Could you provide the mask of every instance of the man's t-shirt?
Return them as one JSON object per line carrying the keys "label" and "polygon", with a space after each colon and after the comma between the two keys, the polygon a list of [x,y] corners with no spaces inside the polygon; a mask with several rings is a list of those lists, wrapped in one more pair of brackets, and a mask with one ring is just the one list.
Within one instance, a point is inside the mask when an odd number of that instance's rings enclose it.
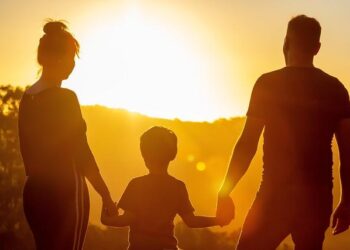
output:
{"label": "man's t-shirt", "polygon": [[348,92],[339,80],[316,68],[308,67],[286,67],[279,70],[262,75],[257,81],[253,90],[247,116],[263,120],[265,125],[264,134],[263,159],[264,163],[263,184],[276,188],[280,186],[320,186],[332,188],[332,139],[338,123],[341,119],[350,118],[350,105]]}
{"label": "man's t-shirt", "polygon": [[126,211],[130,212],[134,215],[135,221],[130,225],[129,242],[130,244],[129,249],[147,249],[151,250],[170,249],[177,249],[177,242],[173,232],[174,226],[173,221],[176,214],[180,214],[192,213],[194,210],[192,206],[184,183],[169,175],[154,175],[150,174],[141,177],[135,178],[129,183],[119,202],[119,207]]}

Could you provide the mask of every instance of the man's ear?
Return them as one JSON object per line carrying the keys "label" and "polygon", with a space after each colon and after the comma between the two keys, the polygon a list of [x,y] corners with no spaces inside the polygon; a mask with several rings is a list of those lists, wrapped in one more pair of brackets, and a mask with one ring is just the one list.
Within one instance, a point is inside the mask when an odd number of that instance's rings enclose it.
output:
{"label": "man's ear", "polygon": [[286,36],[284,40],[283,49],[284,59],[285,57],[285,62],[287,65],[288,58],[287,60],[288,55],[289,45],[289,40],[287,36]]}
{"label": "man's ear", "polygon": [[321,43],[319,41],[316,47],[315,45],[315,48],[313,54],[314,56],[317,55],[321,47]]}
{"label": "man's ear", "polygon": [[283,49],[283,53],[286,54],[289,48],[289,38],[288,40],[287,35],[284,40]]}

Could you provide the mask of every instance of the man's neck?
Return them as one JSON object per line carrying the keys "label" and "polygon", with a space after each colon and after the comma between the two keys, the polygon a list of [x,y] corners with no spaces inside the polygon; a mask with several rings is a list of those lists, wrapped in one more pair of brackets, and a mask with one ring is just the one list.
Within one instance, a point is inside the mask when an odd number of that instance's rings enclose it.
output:
{"label": "man's neck", "polygon": [[313,56],[297,55],[289,55],[287,60],[286,61],[286,66],[289,67],[314,67],[313,60]]}

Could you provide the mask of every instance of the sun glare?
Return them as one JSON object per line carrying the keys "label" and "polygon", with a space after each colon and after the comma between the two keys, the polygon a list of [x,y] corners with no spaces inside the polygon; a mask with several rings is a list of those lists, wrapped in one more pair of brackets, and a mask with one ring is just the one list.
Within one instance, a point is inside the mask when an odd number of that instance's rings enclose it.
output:
{"label": "sun glare", "polygon": [[198,162],[196,165],[196,169],[201,172],[206,170],[206,164],[203,162]]}
{"label": "sun glare", "polygon": [[189,162],[193,162],[195,160],[195,156],[193,154],[189,154],[187,157],[187,161]]}
{"label": "sun glare", "polygon": [[221,98],[215,94],[216,82],[220,80],[220,74],[214,70],[219,67],[210,53],[203,52],[196,42],[196,36],[184,27],[179,27],[153,15],[147,15],[137,7],[125,9],[117,18],[109,19],[100,23],[84,35],[81,40],[82,50],[81,57],[71,78],[69,86],[76,90],[82,104],[99,104],[111,107],[122,108],[153,116],[168,118],[179,118],[187,120],[211,120],[218,117],[216,104]]}

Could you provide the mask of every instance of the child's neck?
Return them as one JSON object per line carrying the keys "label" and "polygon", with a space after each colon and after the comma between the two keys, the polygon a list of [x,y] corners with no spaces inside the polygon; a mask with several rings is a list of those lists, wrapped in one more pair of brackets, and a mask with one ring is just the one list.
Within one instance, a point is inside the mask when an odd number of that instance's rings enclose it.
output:
{"label": "child's neck", "polygon": [[168,175],[167,167],[163,168],[164,167],[157,168],[159,167],[155,167],[153,168],[149,168],[149,173],[152,175]]}
{"label": "child's neck", "polygon": [[152,175],[168,175],[168,171],[166,170],[160,170],[156,169],[158,170],[149,170],[149,173]]}

